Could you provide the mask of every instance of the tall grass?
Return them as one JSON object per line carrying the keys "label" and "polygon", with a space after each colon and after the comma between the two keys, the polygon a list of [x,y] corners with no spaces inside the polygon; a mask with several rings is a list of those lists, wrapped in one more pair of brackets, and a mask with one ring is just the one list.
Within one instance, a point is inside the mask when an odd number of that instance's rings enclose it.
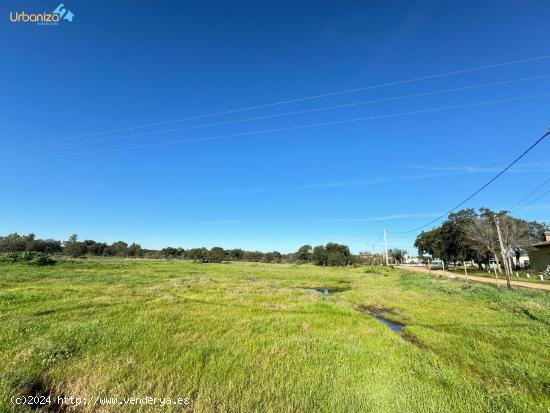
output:
{"label": "tall grass", "polygon": [[[62,262],[52,267],[38,267],[21,264],[0,264],[0,412],[37,411],[10,403],[11,396],[35,394],[74,396],[189,397],[189,405],[169,406],[79,406],[75,411],[91,412],[210,411],[423,412],[544,412],[550,410],[550,295],[544,292],[515,290],[511,292],[484,285],[463,283],[379,267],[339,268],[267,264],[195,264],[187,262],[102,260],[83,262]],[[400,336],[360,309],[366,305],[392,309],[389,319],[407,325]],[[325,296],[307,288],[328,288],[343,291]]]}

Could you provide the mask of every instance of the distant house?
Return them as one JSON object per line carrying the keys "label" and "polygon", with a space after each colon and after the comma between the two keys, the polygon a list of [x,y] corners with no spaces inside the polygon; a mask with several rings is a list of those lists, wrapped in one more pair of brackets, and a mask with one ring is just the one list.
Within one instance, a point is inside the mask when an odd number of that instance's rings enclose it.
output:
{"label": "distant house", "polygon": [[522,254],[519,258],[519,262],[517,259],[514,253],[510,258],[514,266],[518,266],[522,268],[526,269],[530,267],[530,260],[529,255],[526,255]]}
{"label": "distant house", "polygon": [[415,265],[422,264],[422,260],[420,257],[416,257],[408,256],[407,257],[403,262],[405,264],[413,264]]}
{"label": "distant house", "polygon": [[530,266],[533,270],[538,271],[543,271],[547,269],[550,265],[550,232],[545,232],[545,241],[531,245],[528,250],[530,261]]}

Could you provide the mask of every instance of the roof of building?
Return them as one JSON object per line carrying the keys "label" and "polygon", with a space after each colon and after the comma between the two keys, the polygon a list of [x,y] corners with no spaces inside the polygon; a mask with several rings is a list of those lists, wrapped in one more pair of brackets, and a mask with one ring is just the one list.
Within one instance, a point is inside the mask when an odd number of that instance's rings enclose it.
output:
{"label": "roof of building", "polygon": [[545,242],[541,242],[534,244],[529,245],[532,247],[537,247],[550,246],[550,241],[543,241]]}

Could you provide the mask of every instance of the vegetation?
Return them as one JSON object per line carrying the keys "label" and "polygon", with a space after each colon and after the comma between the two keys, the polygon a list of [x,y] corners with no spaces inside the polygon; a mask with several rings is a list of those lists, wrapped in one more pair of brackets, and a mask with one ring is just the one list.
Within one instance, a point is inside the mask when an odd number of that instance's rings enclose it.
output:
{"label": "vegetation", "polygon": [[348,265],[361,260],[351,254],[347,246],[330,242],[324,246],[318,246],[314,255],[311,246],[307,245],[301,247],[296,253],[282,254],[277,251],[270,252],[250,251],[239,249],[233,249],[225,250],[221,247],[188,249],[169,247],[164,248],[159,251],[143,249],[139,244],[135,243],[129,245],[123,241],[117,241],[110,245],[108,244],[91,240],[79,241],[77,234],[73,234],[64,243],[52,240],[36,240],[34,234],[23,236],[15,233],[4,237],[0,237],[0,252],[21,252],[25,251],[42,252],[52,254],[61,254],[73,258],[101,256],[102,257],[184,259],[191,260],[197,263],[219,263],[229,261],[261,262],[270,263],[305,263],[312,262],[318,265],[327,266]]}
{"label": "vegetation", "polygon": [[381,253],[370,252],[368,251],[364,251],[359,253],[356,259],[356,262],[366,265],[381,265],[385,263],[385,255]]}
{"label": "vegetation", "polygon": [[41,252],[16,252],[6,253],[0,254],[0,262],[6,262],[13,263],[20,262],[38,265],[51,265],[55,263],[55,261],[51,259],[49,255]]}
{"label": "vegetation", "polygon": [[475,260],[481,270],[484,263],[487,267],[492,258],[503,265],[507,265],[507,260],[503,262],[500,251],[500,247],[496,229],[495,218],[499,219],[503,244],[507,255],[514,254],[519,263],[519,257],[524,253],[530,244],[544,240],[545,225],[534,221],[527,221],[513,217],[504,211],[498,213],[482,207],[478,213],[472,209],[466,209],[450,214],[447,220],[438,227],[428,232],[423,232],[416,238],[415,245],[418,249],[419,255],[427,254],[441,259],[448,266],[451,262]]}
{"label": "vegetation", "polygon": [[353,262],[353,258],[348,247],[345,245],[334,243],[329,243],[324,246],[316,246],[313,250],[311,255],[313,264],[325,266],[337,266],[348,265]]}
{"label": "vegetation", "polygon": [[392,260],[392,262],[397,263],[399,264],[403,262],[407,255],[407,251],[403,249],[394,248],[388,250],[388,254],[389,256]]}
{"label": "vegetation", "polygon": [[60,253],[62,250],[62,245],[60,241],[50,240],[52,239],[42,240],[36,239],[34,234],[30,234],[26,236],[21,236],[15,233],[2,237],[0,235],[0,253],[5,252],[7,253],[28,251],[41,252],[48,254]]}
{"label": "vegetation", "polygon": [[[264,411],[389,412],[544,412],[550,410],[550,295],[539,291],[503,290],[479,284],[466,284],[382,267],[326,267],[307,265],[250,263],[202,264],[187,261],[92,259],[84,261],[60,261],[55,267],[0,263],[0,412],[31,412],[37,408],[15,408],[10,402],[11,396],[37,394],[114,397],[119,396],[190,397],[188,406],[165,406],[165,412]],[[157,410],[137,405],[96,407],[89,405],[73,410],[80,412],[141,412]],[[373,317],[373,313],[406,326],[401,334],[396,334]],[[325,296],[307,288],[340,291]]]}

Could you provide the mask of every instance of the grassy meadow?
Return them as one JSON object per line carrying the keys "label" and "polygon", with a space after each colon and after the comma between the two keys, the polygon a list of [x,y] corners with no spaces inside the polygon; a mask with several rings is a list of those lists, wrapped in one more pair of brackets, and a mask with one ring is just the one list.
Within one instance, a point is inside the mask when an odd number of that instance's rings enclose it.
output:
{"label": "grassy meadow", "polygon": [[[90,412],[186,412],[550,412],[550,293],[519,290],[508,291],[491,286],[447,280],[383,267],[327,268],[304,265],[237,263],[223,264],[200,264],[183,261],[127,260],[92,260],[84,261],[63,261],[53,266],[40,267],[23,264],[0,264],[0,412],[53,411]],[[47,395],[95,399],[99,397],[126,397],[189,398],[189,404],[157,406],[138,404],[113,405],[88,402],[69,408],[13,405],[12,396]],[[406,325],[400,335],[381,323],[372,314]],[[332,293],[323,295],[307,288],[329,289]]]}

